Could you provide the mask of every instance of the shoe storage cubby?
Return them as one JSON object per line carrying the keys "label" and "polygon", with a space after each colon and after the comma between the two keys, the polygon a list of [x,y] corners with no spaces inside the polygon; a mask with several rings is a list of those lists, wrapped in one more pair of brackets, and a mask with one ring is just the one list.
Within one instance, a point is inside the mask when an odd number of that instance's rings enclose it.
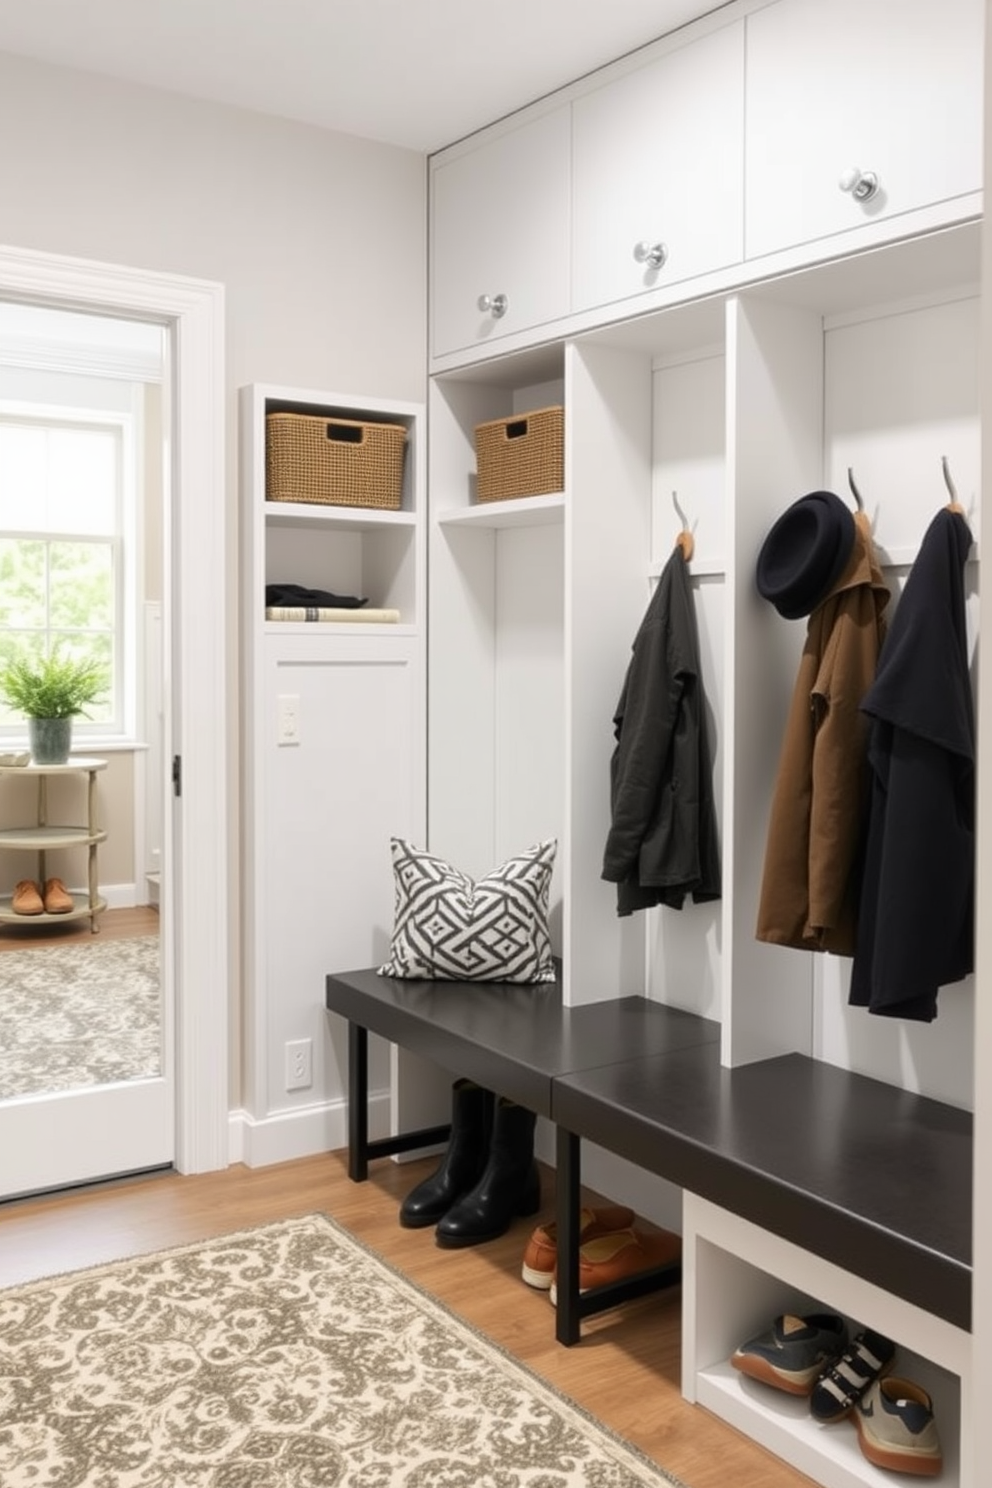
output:
{"label": "shoe storage cubby", "polygon": [[793,1396],[740,1374],[729,1362],[738,1345],[762,1332],[782,1313],[836,1312],[845,1318],[850,1336],[868,1326],[897,1344],[891,1373],[921,1385],[931,1397],[943,1454],[942,1484],[979,1483],[962,1469],[962,1445],[969,1437],[964,1416],[971,1355],[970,1335],[919,1308],[895,1300],[889,1293],[732,1214],[687,1193],[683,1213],[683,1395],[710,1410],[827,1488],[874,1488],[917,1481],[917,1477],[878,1468],[863,1456],[851,1418],[823,1426],[811,1417],[807,1398]]}

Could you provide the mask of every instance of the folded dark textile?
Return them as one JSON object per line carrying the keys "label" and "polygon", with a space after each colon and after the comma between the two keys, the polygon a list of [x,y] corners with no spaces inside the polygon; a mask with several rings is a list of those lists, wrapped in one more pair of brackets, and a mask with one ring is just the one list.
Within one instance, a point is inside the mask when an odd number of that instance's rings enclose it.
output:
{"label": "folded dark textile", "polygon": [[265,589],[266,607],[281,606],[325,607],[334,608],[360,608],[368,603],[367,598],[337,595],[332,592],[291,584],[266,584]]}

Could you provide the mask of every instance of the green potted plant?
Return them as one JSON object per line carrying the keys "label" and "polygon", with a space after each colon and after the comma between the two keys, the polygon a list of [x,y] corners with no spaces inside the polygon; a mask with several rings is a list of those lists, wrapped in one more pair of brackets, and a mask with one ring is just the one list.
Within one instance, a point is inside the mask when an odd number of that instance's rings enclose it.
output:
{"label": "green potted plant", "polygon": [[91,659],[72,658],[57,646],[45,657],[20,655],[13,657],[0,666],[0,694],[10,706],[21,712],[27,717],[32,761],[40,765],[64,764],[68,759],[71,743],[73,717],[86,714],[87,707],[99,699],[107,690],[107,670],[104,665]]}

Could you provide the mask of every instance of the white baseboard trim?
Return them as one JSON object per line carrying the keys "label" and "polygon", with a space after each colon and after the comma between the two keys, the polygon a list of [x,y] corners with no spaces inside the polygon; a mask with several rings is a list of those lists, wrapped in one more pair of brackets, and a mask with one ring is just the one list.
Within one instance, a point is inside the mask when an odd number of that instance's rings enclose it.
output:
{"label": "white baseboard trim", "polygon": [[[107,907],[115,909],[136,907],[140,903],[150,902],[147,897],[139,899],[136,883],[132,882],[112,885],[99,884],[97,891],[100,897],[106,900]],[[85,898],[89,889],[84,885],[69,885],[70,891],[79,897]]]}
{"label": "white baseboard trim", "polygon": [[[229,1112],[229,1163],[256,1168],[347,1148],[347,1099],[343,1097],[258,1118],[242,1108]],[[629,1204],[640,1216],[672,1230],[681,1231],[681,1190],[589,1141],[582,1144],[582,1183],[612,1202]],[[390,1130],[390,1100],[387,1090],[369,1095],[369,1135],[382,1137]],[[544,1118],[537,1123],[535,1154],[552,1168],[555,1164],[554,1126]],[[397,1157],[395,1161],[406,1161],[444,1148],[436,1148]]]}
{"label": "white baseboard trim", "polygon": [[[255,1168],[343,1149],[347,1146],[347,1101],[343,1097],[332,1101],[280,1112],[258,1119],[243,1109],[231,1110],[229,1117],[229,1162]],[[389,1129],[389,1092],[369,1096],[369,1131],[372,1136],[385,1135]]]}
{"label": "white baseboard trim", "polygon": [[100,894],[106,899],[108,908],[128,908],[135,907],[139,902],[136,884],[132,882],[128,884],[107,885],[101,885],[99,889]]}

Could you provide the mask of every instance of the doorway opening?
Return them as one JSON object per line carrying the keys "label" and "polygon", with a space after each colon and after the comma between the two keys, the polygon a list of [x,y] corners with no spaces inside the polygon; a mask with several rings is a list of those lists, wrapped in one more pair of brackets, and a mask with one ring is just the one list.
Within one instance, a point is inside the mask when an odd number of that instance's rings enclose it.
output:
{"label": "doorway opening", "polygon": [[[158,868],[148,866],[148,823],[142,822],[132,874],[132,897],[148,899],[160,874],[160,975],[164,998],[161,1072],[55,1094],[28,1093],[0,1101],[0,1198],[160,1165],[163,1143],[179,1172],[209,1171],[227,1165],[228,961],[227,883],[226,606],[223,580],[226,550],[223,463],[223,291],[216,284],[0,247],[0,303],[155,327],[163,342],[161,389],[162,519],[160,642],[161,672],[157,772],[147,771],[147,801],[157,803],[161,820]],[[182,781],[182,796],[170,793],[174,760]]]}

